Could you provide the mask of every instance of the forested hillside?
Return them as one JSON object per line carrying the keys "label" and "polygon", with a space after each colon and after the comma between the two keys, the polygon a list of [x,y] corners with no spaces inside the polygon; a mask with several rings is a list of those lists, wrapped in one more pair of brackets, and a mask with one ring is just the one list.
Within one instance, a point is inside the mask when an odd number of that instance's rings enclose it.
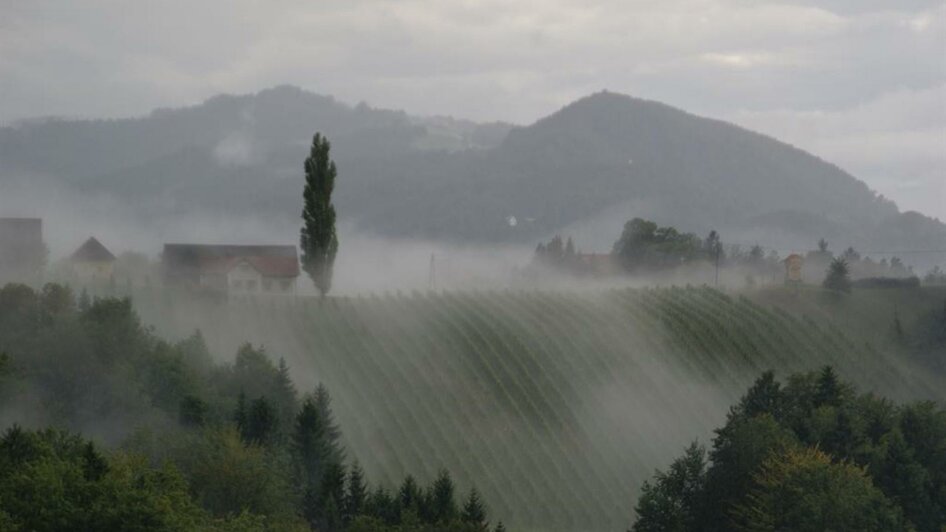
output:
{"label": "forested hillside", "polygon": [[742,391],[761,371],[809,371],[831,363],[843,378],[895,399],[945,399],[941,375],[920,373],[898,352],[880,350],[845,334],[830,321],[765,307],[705,287],[647,290],[616,290],[604,293],[491,292],[478,294],[404,295],[287,302],[271,301],[196,304],[188,310],[167,295],[135,297],[146,321],[175,336],[200,327],[213,351],[228,352],[239,342],[252,338],[289,361],[302,388],[322,380],[332,391],[346,446],[357,455],[369,476],[384,484],[393,485],[409,471],[431,481],[440,467],[449,468],[463,491],[475,484],[493,510],[517,530],[616,530],[631,525],[631,506],[643,481],[695,437],[707,438]]}
{"label": "forested hillside", "polygon": [[605,92],[590,95],[527,127],[475,123],[444,118],[418,118],[399,112],[348,105],[291,87],[280,87],[245,96],[218,96],[193,107],[157,111],[144,118],[103,121],[44,121],[0,129],[0,184],[28,180],[67,187],[74,202],[82,203],[83,194],[135,200],[135,214],[153,225],[177,215],[252,215],[265,220],[293,221],[298,211],[303,157],[316,130],[330,137],[340,172],[336,200],[343,219],[366,231],[392,236],[472,242],[529,242],[575,224],[592,224],[596,241],[586,240],[588,246],[604,250],[616,238],[618,225],[636,215],[691,231],[713,226],[735,241],[761,240],[774,247],[810,246],[823,236],[841,249],[851,244],[861,249],[940,249],[946,245],[946,226],[916,213],[899,213],[896,206],[841,169],[781,142],[719,121],[700,118],[662,104]]}

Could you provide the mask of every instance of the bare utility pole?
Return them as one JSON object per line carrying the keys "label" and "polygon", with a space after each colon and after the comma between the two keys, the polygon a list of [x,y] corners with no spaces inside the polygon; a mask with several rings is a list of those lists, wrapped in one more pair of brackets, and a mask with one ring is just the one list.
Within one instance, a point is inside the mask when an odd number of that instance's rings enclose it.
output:
{"label": "bare utility pole", "polygon": [[719,275],[719,264],[720,252],[721,244],[717,243],[715,251],[715,279],[714,286],[718,287]]}

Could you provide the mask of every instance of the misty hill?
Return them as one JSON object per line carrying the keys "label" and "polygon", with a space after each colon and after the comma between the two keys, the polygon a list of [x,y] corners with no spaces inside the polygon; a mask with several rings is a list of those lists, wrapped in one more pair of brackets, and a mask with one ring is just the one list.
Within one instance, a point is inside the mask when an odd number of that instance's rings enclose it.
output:
{"label": "misty hill", "polygon": [[[170,336],[188,334],[198,326],[216,353],[232,353],[245,339],[264,344],[272,355],[287,358],[297,384],[305,390],[321,380],[332,393],[334,413],[344,430],[345,446],[374,480],[393,487],[408,471],[427,483],[441,466],[450,469],[462,492],[475,485],[490,506],[491,515],[500,516],[512,530],[627,530],[640,485],[696,437],[706,441],[738,396],[764,370],[773,369],[781,376],[832,364],[842,377],[872,391],[897,399],[944,400],[941,376],[918,371],[898,351],[878,351],[858,336],[850,336],[821,315],[816,320],[711,289],[672,289],[572,293],[502,292],[397,295],[288,302],[262,301],[192,307],[159,294],[136,293],[134,301],[144,320]],[[923,298],[923,309],[938,311],[942,292]],[[846,309],[864,302],[859,299],[837,303]]]}
{"label": "misty hill", "polygon": [[138,216],[151,221],[188,212],[296,220],[300,209],[301,167],[314,131],[328,134],[340,172],[335,198],[341,218],[380,235],[434,238],[456,241],[531,243],[555,231],[576,231],[585,247],[606,250],[616,238],[624,221],[636,215],[701,233],[715,227],[732,240],[788,247],[808,246],[825,236],[836,249],[850,244],[866,249],[946,247],[946,225],[916,213],[904,213],[843,170],[791,146],[723,122],[698,117],[665,105],[605,92],[584,98],[527,127],[476,123],[446,118],[420,118],[363,104],[353,106],[291,87],[277,87],[252,95],[215,97],[193,107],[156,111],[143,118],[102,121],[43,121],[0,129],[0,183],[27,179],[49,181],[91,194],[105,193],[134,201]]}

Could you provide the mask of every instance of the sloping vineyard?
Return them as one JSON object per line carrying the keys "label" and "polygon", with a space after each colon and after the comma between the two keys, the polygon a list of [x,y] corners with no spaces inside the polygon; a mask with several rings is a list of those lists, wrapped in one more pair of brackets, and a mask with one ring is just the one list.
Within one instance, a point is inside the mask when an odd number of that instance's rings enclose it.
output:
{"label": "sloping vineyard", "polygon": [[696,434],[708,441],[711,428],[722,423],[727,409],[761,371],[772,368],[781,374],[833,364],[844,378],[895,398],[942,398],[943,389],[885,354],[846,336],[827,322],[817,322],[703,287],[588,293],[502,292],[395,295],[317,300],[235,302],[211,308],[185,308],[164,298],[137,298],[144,319],[177,337],[200,328],[215,351],[232,354],[239,342],[263,343],[272,355],[286,357],[301,388],[322,381],[329,387],[350,455],[358,459],[372,480],[392,487],[409,472],[430,480],[442,466],[451,470],[462,490],[475,484],[491,507],[491,514],[519,530],[624,530],[631,522],[633,505],[641,482],[676,455]]}

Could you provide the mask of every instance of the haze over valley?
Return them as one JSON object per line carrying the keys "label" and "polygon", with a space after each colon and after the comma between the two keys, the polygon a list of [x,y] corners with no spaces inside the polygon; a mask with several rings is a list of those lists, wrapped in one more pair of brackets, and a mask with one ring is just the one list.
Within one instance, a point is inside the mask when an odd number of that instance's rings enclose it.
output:
{"label": "haze over valley", "polygon": [[96,0],[82,6],[46,1],[0,7],[0,531],[81,530],[399,532],[605,531],[662,532],[799,531],[942,532],[946,526],[946,242],[946,3],[928,0],[902,2],[689,0],[616,2],[335,2],[115,4]]}

